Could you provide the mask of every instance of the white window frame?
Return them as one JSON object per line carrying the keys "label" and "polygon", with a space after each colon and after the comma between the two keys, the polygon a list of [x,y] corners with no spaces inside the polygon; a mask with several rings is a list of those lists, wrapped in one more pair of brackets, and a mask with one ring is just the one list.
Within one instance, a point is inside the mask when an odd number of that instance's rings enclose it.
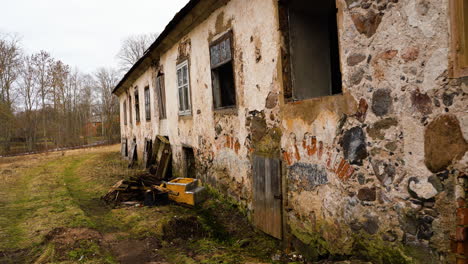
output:
{"label": "white window frame", "polygon": [[[186,60],[176,66],[176,82],[177,86],[178,102],[179,115],[190,115],[191,113],[191,100],[190,79],[190,75],[188,63],[188,60]],[[184,66],[185,67],[187,68],[187,83],[183,83],[179,86],[179,79],[178,72],[181,68],[183,73],[183,71]],[[181,94],[186,85],[187,88],[187,93],[188,97],[187,104],[188,102],[187,108],[181,109],[181,107],[180,102],[184,102],[185,100],[183,91]],[[182,95],[182,99],[181,101],[181,97]]]}

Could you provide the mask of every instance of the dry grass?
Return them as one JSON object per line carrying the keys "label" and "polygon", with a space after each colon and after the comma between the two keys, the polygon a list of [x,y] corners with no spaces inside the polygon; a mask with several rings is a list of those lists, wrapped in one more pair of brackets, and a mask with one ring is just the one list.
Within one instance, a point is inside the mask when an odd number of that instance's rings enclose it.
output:
{"label": "dry grass", "polygon": [[[0,180],[2,184],[0,191],[0,263],[90,263],[135,263],[135,259],[143,258],[171,263],[242,263],[249,261],[269,260],[272,253],[277,250],[278,244],[272,239],[254,232],[243,217],[231,203],[219,197],[208,201],[201,208],[191,209],[174,205],[161,206],[153,208],[141,207],[109,208],[99,199],[116,181],[137,174],[139,170],[130,170],[120,158],[118,145],[18,157],[0,158]],[[183,219],[188,216],[198,221],[203,230],[188,239],[172,239],[166,242],[164,234],[169,225],[173,225],[173,219]],[[135,248],[129,252],[128,246]]]}

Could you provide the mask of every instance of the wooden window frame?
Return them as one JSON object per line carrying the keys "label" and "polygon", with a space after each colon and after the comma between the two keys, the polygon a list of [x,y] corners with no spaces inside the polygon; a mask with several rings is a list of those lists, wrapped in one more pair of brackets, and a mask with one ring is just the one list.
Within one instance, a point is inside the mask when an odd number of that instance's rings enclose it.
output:
{"label": "wooden window frame", "polygon": [[166,109],[166,105],[165,86],[165,82],[164,73],[159,72],[156,77],[156,86],[155,84],[156,90],[158,103],[159,115],[159,119],[162,120],[167,118]]}
{"label": "wooden window frame", "polygon": [[[215,88],[212,80],[213,110],[220,110],[236,108],[237,109],[238,102],[237,93],[237,88],[235,74],[234,50],[234,43],[233,32],[234,31],[230,30],[221,36],[209,44],[210,64],[210,72],[212,77],[213,75],[213,71],[222,66],[228,63],[232,63],[232,70],[234,86],[235,103],[234,105],[226,106],[216,107],[215,100],[216,100],[215,93]],[[213,65],[212,56],[212,47],[217,45],[226,40],[226,39],[230,39],[230,45],[229,49],[230,53],[230,59],[220,62],[217,64]],[[221,87],[218,88],[221,90]]]}
{"label": "wooden window frame", "polygon": [[[343,76],[342,67],[343,63],[341,55],[340,42],[340,25],[342,18],[342,8],[341,8],[338,0],[333,0],[336,8],[336,21],[337,27],[336,27],[338,51],[338,68],[341,82],[339,82],[340,92],[333,92],[333,88],[331,88],[328,95],[315,96],[307,98],[296,98],[296,88],[292,52],[292,39],[291,35],[290,8],[289,6],[291,2],[290,0],[279,0],[279,8],[278,12],[279,16],[279,27],[283,40],[283,46],[281,49],[282,68],[283,86],[283,96],[286,103],[293,103],[303,101],[312,100],[325,97],[342,95],[344,93]],[[331,78],[331,83],[333,78],[332,73]]]}
{"label": "wooden window frame", "polygon": [[150,121],[151,119],[151,108],[150,91],[149,86],[146,86],[144,89],[144,93],[145,111],[145,115],[146,121]]}
{"label": "wooden window frame", "polygon": [[[177,91],[178,97],[179,115],[182,116],[192,115],[191,106],[191,97],[190,76],[190,70],[188,60],[184,60],[183,62],[179,63],[176,67],[176,77]],[[182,68],[182,73],[185,66],[187,69],[187,83],[185,83],[179,84],[179,77],[178,73]],[[180,102],[181,103],[182,102],[183,104],[185,97],[183,91],[182,94],[182,101],[181,99],[181,90],[183,89],[187,89],[188,100],[187,101],[187,108],[181,108]],[[182,80],[183,82],[183,77]]]}
{"label": "wooden window frame", "polygon": [[463,60],[464,57],[468,57],[468,36],[465,36],[465,23],[465,19],[468,19],[464,14],[464,0],[450,0],[450,11],[451,33],[451,46],[449,66],[450,72],[450,77],[456,78],[468,76],[468,59]]}

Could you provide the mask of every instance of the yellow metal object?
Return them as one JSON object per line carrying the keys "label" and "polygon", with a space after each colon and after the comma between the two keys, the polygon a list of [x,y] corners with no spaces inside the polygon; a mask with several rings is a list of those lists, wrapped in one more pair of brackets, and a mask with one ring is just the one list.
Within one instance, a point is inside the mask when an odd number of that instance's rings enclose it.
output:
{"label": "yellow metal object", "polygon": [[194,206],[198,203],[204,200],[206,196],[204,187],[200,186],[201,184],[198,179],[188,178],[177,178],[162,185],[162,186],[170,190],[169,195],[169,199],[170,199],[178,203],[182,203]]}

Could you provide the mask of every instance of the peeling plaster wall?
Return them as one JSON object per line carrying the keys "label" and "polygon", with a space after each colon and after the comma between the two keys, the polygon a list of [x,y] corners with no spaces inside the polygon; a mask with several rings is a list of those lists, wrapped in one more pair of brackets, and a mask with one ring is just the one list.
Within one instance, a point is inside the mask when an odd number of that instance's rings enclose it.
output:
{"label": "peeling plaster wall", "polygon": [[[284,217],[287,236],[285,240],[312,259],[330,256],[354,255],[380,263],[450,263],[454,261],[453,247],[463,243],[467,228],[458,225],[468,218],[468,209],[464,209],[468,156],[468,102],[468,79],[450,79],[448,75],[449,49],[449,31],[448,0],[338,0],[340,55],[343,83],[343,94],[287,103],[283,96],[289,78],[283,73],[288,63],[281,24],[281,9],[276,0],[231,0],[190,31],[176,44],[160,56],[159,63],[164,69],[168,119],[159,121],[154,93],[155,68],[148,69],[133,85],[139,88],[141,117],[144,118],[144,86],[151,87],[152,120],[149,124],[142,119],[140,125],[122,125],[122,136],[137,138],[139,159],[143,152],[143,139],[162,135],[169,136],[173,150],[173,171],[176,176],[185,176],[183,146],[193,147],[195,153],[197,176],[235,198],[251,213],[252,207],[252,153],[282,159],[285,197]],[[213,112],[209,49],[209,43],[229,30],[233,30],[234,62],[237,108]],[[185,58],[189,61],[192,115],[179,117],[175,66]]]}
{"label": "peeling plaster wall", "polygon": [[456,216],[457,206],[465,207],[463,187],[467,176],[467,117],[468,110],[467,79],[450,79],[448,75],[449,49],[449,31],[448,0],[395,0],[389,1],[351,0],[338,0],[340,18],[339,33],[344,94],[289,103],[281,102],[282,128],[281,148],[286,166],[287,194],[286,220],[290,230],[292,243],[314,258],[330,255],[357,255],[381,263],[454,263],[453,246],[462,243],[465,229],[456,227],[463,215]]}
{"label": "peeling plaster wall", "polygon": [[[194,148],[198,176],[223,190],[242,203],[244,207],[251,209],[252,186],[251,163],[252,144],[250,119],[261,112],[269,122],[279,125],[277,99],[280,88],[277,78],[279,35],[277,28],[273,26],[277,23],[275,0],[253,0],[247,6],[243,0],[231,0],[214,12],[206,19],[189,32],[177,43],[160,56],[159,63],[164,68],[167,109],[167,120],[159,120],[154,96],[151,97],[153,124],[145,124],[144,119],[139,126],[122,125],[122,134],[129,138],[133,136],[137,138],[139,159],[143,153],[144,137],[153,138],[159,134],[169,137],[173,151],[173,171],[176,176],[184,176],[184,156],[182,146]],[[237,109],[213,111],[213,99],[212,95],[209,44],[229,30],[233,30],[233,59],[235,76]],[[176,65],[187,58],[189,65],[192,113],[190,116],[178,116],[178,98],[176,82]],[[141,116],[144,117],[144,101],[142,95],[145,84],[149,83],[152,93],[154,93],[154,80],[155,68],[151,68],[134,83],[140,88],[140,106]],[[270,99],[270,109],[265,110],[266,99],[270,94],[275,99]],[[119,97],[122,105],[124,94]],[[123,115],[120,122],[123,124]]]}

